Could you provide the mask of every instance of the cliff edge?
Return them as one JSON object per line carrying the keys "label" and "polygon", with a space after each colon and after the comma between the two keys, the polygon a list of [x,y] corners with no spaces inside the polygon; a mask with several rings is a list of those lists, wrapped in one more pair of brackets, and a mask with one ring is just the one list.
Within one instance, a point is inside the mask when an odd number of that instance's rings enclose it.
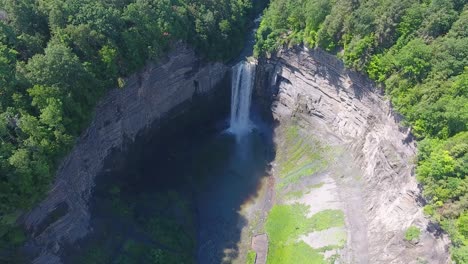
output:
{"label": "cliff edge", "polygon": [[163,119],[177,115],[196,106],[191,104],[195,96],[207,96],[222,88],[221,83],[225,81],[228,67],[220,63],[205,63],[197,57],[194,50],[183,45],[179,44],[160,63],[147,65],[142,71],[128,78],[124,88],[111,90],[101,101],[96,108],[93,121],[78,140],[73,150],[63,161],[58,171],[55,182],[44,200],[21,219],[31,237],[26,246],[28,250],[37,256],[32,263],[61,263],[60,256],[64,245],[71,244],[87,235],[90,231],[90,217],[89,202],[95,182],[95,178],[103,168],[105,159],[115,149],[122,149],[129,143],[133,142],[138,134]]}

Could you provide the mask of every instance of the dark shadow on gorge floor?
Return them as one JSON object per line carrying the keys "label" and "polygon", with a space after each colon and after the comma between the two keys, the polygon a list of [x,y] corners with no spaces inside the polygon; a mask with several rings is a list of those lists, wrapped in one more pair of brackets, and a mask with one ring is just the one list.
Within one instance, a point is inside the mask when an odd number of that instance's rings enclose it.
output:
{"label": "dark shadow on gorge floor", "polygon": [[227,256],[234,258],[239,254],[237,245],[241,238],[241,231],[248,221],[239,213],[243,204],[256,197],[262,178],[268,176],[269,166],[275,153],[272,141],[272,126],[256,117],[257,129],[239,142],[231,135],[223,132],[227,127],[227,119],[229,108],[229,87],[225,88],[211,99],[195,98],[193,103],[196,107],[188,109],[176,117],[154,124],[151,129],[141,134],[136,141],[123,150],[116,150],[106,161],[106,167],[97,180],[91,204],[93,233],[75,245],[69,246],[63,259],[68,263],[222,263]]}

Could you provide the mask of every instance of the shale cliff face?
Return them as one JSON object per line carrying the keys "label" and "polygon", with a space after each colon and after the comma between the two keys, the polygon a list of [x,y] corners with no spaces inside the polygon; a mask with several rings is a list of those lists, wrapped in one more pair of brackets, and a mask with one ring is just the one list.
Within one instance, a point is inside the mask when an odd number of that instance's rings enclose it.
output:
{"label": "shale cliff face", "polygon": [[73,243],[90,232],[90,218],[89,201],[92,193],[96,175],[102,170],[105,159],[115,149],[121,149],[133,141],[138,134],[151,126],[155,126],[160,120],[177,115],[196,106],[192,102],[194,97],[208,97],[220,89],[230,89],[223,84],[226,80],[227,67],[219,63],[205,63],[199,60],[192,49],[179,45],[161,63],[148,65],[144,70],[126,80],[126,86],[121,89],[112,89],[95,110],[95,115],[92,123],[79,139],[73,150],[63,162],[57,174],[56,180],[46,198],[22,219],[32,237],[26,246],[37,255],[33,263],[61,263],[60,256],[64,245]]}
{"label": "shale cliff face", "polygon": [[[332,173],[337,185],[338,198],[346,217],[347,243],[341,257],[343,263],[424,263],[449,263],[448,238],[433,224],[426,219],[422,212],[423,200],[414,173],[415,144],[408,129],[398,126],[398,116],[393,113],[390,105],[374,86],[371,81],[356,73],[345,69],[342,63],[334,57],[318,50],[311,51],[298,49],[283,51],[270,59],[259,62],[256,89],[257,95],[272,113],[278,127],[292,119],[297,119],[302,127],[319,138],[322,144],[342,147],[348,159],[341,159],[333,166]],[[411,224],[421,228],[421,236],[418,242],[409,242],[404,240],[405,231]],[[350,177],[356,175],[355,179]]]}

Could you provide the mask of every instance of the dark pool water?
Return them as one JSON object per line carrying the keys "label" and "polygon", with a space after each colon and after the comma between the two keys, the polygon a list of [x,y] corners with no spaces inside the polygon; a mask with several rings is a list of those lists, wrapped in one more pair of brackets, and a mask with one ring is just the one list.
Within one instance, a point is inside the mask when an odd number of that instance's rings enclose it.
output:
{"label": "dark pool water", "polygon": [[227,122],[223,119],[202,125],[182,127],[167,130],[144,137],[127,150],[110,158],[106,169],[98,179],[92,203],[92,219],[93,233],[84,240],[67,249],[66,263],[222,263],[227,254],[232,258],[237,257],[241,230],[248,222],[239,213],[241,206],[257,195],[262,177],[267,176],[268,166],[273,157],[273,146],[268,126],[256,121],[258,127],[239,141],[232,135],[226,132]]}
{"label": "dark pool water", "polygon": [[[240,241],[240,230],[248,223],[239,213],[241,206],[257,195],[261,178],[266,176],[266,170],[272,154],[265,137],[256,131],[236,142],[231,135],[225,134],[214,137],[208,142],[203,147],[194,157],[193,162],[195,167],[203,167],[201,174],[194,176],[204,180],[196,192],[196,201],[198,213],[198,250],[197,255],[198,263],[221,263],[221,259],[229,254],[231,258],[235,258],[238,251],[236,243]],[[228,253],[222,252],[226,249],[231,249]]]}

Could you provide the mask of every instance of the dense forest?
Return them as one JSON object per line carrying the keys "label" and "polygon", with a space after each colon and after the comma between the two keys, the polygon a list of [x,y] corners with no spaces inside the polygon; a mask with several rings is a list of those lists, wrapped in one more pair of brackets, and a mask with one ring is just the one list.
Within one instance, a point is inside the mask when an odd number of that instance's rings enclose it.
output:
{"label": "dense forest", "polygon": [[[156,60],[166,52],[174,41],[182,41],[190,44],[208,59],[217,60],[226,60],[237,54],[242,47],[245,33],[250,19],[259,8],[247,0],[14,0],[0,0],[0,243],[0,249],[7,249],[21,243],[25,237],[19,228],[12,228],[21,212],[29,208],[42,198],[50,185],[60,161],[72,147],[75,140],[90,120],[93,108],[101,96],[111,87],[124,87],[124,78],[139,69],[149,60]],[[255,1],[256,5],[263,1]]]}
{"label": "dense forest", "polygon": [[[176,40],[189,43],[210,60],[228,60],[242,49],[246,30],[253,15],[265,1],[229,0],[0,0],[0,262],[3,255],[2,249],[16,246],[25,240],[21,228],[14,228],[17,217],[43,197],[51,183],[61,159],[69,152],[75,141],[91,119],[93,107],[109,88],[125,86],[125,78],[139,69],[149,60],[158,60]],[[302,45],[312,48],[319,47],[340,56],[348,67],[367,74],[384,88],[396,111],[403,115],[418,141],[418,150],[416,175],[423,187],[423,193],[428,203],[423,210],[450,235],[453,243],[452,258],[459,263],[468,263],[468,117],[468,4],[461,0],[272,0],[257,32],[256,56],[266,56],[281,48]]]}
{"label": "dense forest", "polygon": [[360,1],[344,0],[273,0],[266,11],[257,34],[256,56],[268,55],[281,48],[302,45],[312,48],[318,47],[336,54],[351,68],[363,72],[383,86],[395,109],[405,117],[405,124],[411,126],[413,135],[418,139],[417,178],[423,186],[423,193],[428,203],[423,210],[450,235],[453,243],[452,258],[458,263],[468,263],[468,168],[468,6],[464,0],[364,0]]}

